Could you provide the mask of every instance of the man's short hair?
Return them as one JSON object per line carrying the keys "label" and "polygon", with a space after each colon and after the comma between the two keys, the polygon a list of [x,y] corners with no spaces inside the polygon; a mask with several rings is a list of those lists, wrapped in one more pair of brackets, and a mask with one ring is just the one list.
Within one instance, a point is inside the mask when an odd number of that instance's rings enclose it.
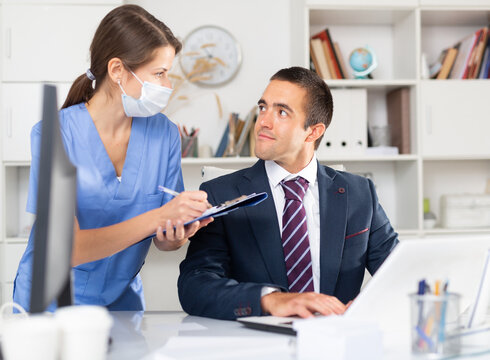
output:
{"label": "man's short hair", "polygon": [[[330,125],[333,112],[333,99],[329,88],[325,82],[313,71],[300,67],[292,67],[282,69],[275,73],[270,79],[270,81],[274,80],[285,81],[295,84],[306,90],[306,102],[303,104],[306,117],[304,126],[305,130],[310,126],[320,123],[324,124],[326,129]],[[317,149],[324,135],[315,141],[315,149]]]}

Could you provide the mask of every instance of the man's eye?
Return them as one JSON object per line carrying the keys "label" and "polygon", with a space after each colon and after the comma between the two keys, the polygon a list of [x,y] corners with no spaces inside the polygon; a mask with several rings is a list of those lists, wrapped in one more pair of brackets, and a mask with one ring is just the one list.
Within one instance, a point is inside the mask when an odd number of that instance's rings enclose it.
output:
{"label": "man's eye", "polygon": [[280,115],[283,116],[287,116],[287,112],[283,110],[280,110]]}
{"label": "man's eye", "polygon": [[258,106],[260,112],[266,111],[265,110],[265,106],[261,105]]}

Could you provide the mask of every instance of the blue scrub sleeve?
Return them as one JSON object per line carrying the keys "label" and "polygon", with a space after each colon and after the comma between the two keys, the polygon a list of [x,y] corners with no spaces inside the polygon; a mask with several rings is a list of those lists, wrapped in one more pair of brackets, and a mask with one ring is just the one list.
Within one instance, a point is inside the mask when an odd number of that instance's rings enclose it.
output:
{"label": "blue scrub sleeve", "polygon": [[[172,141],[172,143],[168,160],[168,175],[165,180],[165,184],[164,186],[170,189],[174,189],[178,192],[184,191],[184,186],[181,165],[181,142],[179,133],[176,125],[171,122],[170,130],[171,134],[170,138]],[[164,204],[171,200],[173,196],[166,193],[164,195],[163,204]]]}
{"label": "blue scrub sleeve", "polygon": [[31,161],[29,183],[29,187],[26,207],[26,211],[33,214],[36,214],[37,196],[38,180],[39,176],[40,156],[41,129],[41,122],[34,125],[31,131]]}

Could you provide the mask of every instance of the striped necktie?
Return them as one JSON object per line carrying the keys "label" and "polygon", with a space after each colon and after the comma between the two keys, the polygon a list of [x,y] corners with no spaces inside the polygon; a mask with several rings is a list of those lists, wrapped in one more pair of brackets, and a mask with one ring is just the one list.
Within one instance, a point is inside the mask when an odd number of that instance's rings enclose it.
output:
{"label": "striped necktie", "polygon": [[303,199],[308,188],[308,181],[301,177],[296,178],[288,181],[282,181],[281,184],[285,194],[285,204],[282,221],[282,241],[287,273],[290,292],[306,292],[314,291],[312,267],[307,225],[306,214],[303,203]]}

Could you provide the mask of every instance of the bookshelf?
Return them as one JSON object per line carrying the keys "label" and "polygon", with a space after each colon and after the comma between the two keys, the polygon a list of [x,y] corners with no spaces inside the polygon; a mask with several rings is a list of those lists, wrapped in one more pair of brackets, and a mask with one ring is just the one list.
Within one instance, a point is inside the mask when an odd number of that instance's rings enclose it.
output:
{"label": "bookshelf", "polygon": [[490,175],[490,143],[485,139],[490,129],[488,122],[488,108],[484,99],[490,92],[490,80],[427,80],[422,78],[423,71],[420,59],[424,53],[428,63],[435,61],[443,49],[451,46],[466,36],[487,25],[490,18],[490,1],[473,1],[405,0],[394,2],[379,0],[365,1],[305,0],[303,10],[304,23],[298,29],[303,38],[294,45],[302,49],[304,55],[299,64],[308,68],[310,61],[309,38],[328,27],[332,40],[339,43],[344,61],[347,65],[350,50],[368,45],[377,53],[378,67],[373,73],[374,79],[326,79],[327,84],[333,89],[367,89],[368,99],[368,124],[387,122],[386,95],[391,90],[403,87],[410,88],[410,132],[411,154],[390,156],[384,161],[368,156],[359,155],[356,159],[340,159],[321,158],[322,162],[332,160],[342,162],[348,171],[371,174],[376,184],[379,197],[395,228],[404,236],[419,236],[445,234],[478,233],[490,233],[490,227],[470,229],[423,229],[423,199],[429,197],[432,211],[440,218],[439,200],[442,194],[483,193]]}

